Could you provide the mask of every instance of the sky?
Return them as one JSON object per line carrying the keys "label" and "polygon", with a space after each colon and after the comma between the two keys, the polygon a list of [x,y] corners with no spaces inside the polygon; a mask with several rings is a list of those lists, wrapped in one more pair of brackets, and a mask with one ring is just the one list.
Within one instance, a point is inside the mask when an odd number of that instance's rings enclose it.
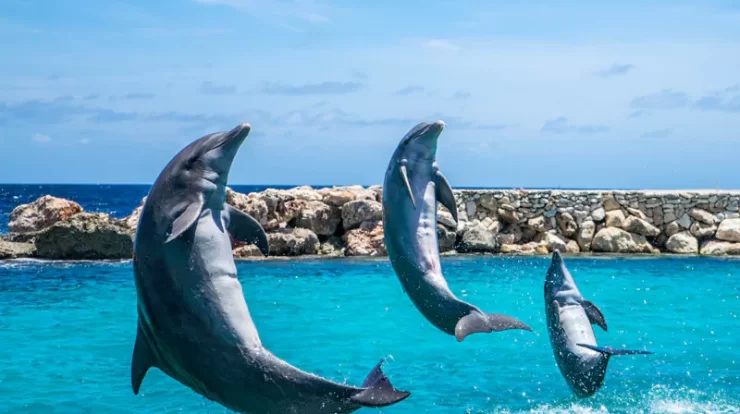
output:
{"label": "sky", "polygon": [[740,175],[736,169],[740,155],[740,3],[733,1],[548,1],[235,0],[106,0],[4,0],[0,18],[0,183],[152,183],[169,160],[185,145],[202,136],[248,122],[253,128],[234,163],[229,180],[233,184],[381,184],[390,157],[403,135],[419,122],[441,120],[448,124],[439,141],[437,161],[453,187],[656,188],[740,188]]}

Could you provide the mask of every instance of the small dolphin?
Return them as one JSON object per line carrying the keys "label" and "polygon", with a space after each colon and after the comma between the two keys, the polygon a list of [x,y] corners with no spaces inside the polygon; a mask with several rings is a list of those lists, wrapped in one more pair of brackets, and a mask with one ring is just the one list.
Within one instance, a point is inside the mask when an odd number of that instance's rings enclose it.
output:
{"label": "small dolphin", "polygon": [[438,139],[445,126],[443,120],[430,123],[420,123],[404,136],[394,153],[386,171],[383,190],[383,222],[385,243],[391,263],[405,291],[419,311],[437,328],[450,335],[454,335],[459,342],[472,333],[522,329],[531,331],[530,327],[515,318],[500,314],[485,313],[478,308],[455,297],[443,276],[440,265],[437,230],[437,202],[442,203],[451,213],[456,222],[458,213],[452,190],[447,180],[437,166],[435,159]]}
{"label": "small dolphin", "polygon": [[546,278],[544,290],[548,331],[555,358],[559,368],[573,392],[579,397],[587,397],[593,395],[603,384],[609,359],[612,355],[653,354],[647,351],[628,350],[597,346],[592,324],[596,324],[606,331],[607,325],[603,314],[599,308],[591,302],[583,298],[576,285],[573,278],[567,269],[559,252],[555,250]]}
{"label": "small dolphin", "polygon": [[148,368],[155,367],[205,397],[239,413],[349,413],[363,407],[381,407],[404,400],[410,393],[395,390],[381,370],[382,361],[374,368],[361,387],[339,384],[300,370],[279,359],[263,347],[247,306],[234,262],[229,234],[236,240],[255,243],[265,256],[269,253],[267,238],[261,226],[251,217],[225,204],[225,187],[233,160],[251,127],[243,123],[229,132],[212,134],[194,141],[172,159],[156,180],[143,207],[135,238],[134,271],[137,294],[138,323],[131,370],[132,389],[137,394]]}

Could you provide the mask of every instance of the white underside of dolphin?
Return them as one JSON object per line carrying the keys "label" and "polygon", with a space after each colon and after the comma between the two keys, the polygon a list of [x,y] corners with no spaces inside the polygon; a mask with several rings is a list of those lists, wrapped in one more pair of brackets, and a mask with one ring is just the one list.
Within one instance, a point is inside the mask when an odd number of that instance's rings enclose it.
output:
{"label": "white underside of dolphin", "polygon": [[518,329],[531,330],[526,324],[507,315],[487,313],[472,305],[459,299],[451,292],[441,270],[437,234],[437,202],[443,203],[457,222],[457,208],[452,190],[446,178],[438,168],[435,161],[437,140],[444,127],[442,120],[432,123],[422,123],[416,126],[402,139],[392,157],[385,175],[383,190],[383,221],[386,246],[391,263],[405,291],[420,312],[436,327],[446,333],[455,336],[459,342],[472,333]]}
{"label": "white underside of dolphin", "polygon": [[256,244],[265,255],[269,250],[264,230],[253,218],[225,204],[225,188],[232,161],[250,128],[245,123],[227,133],[209,135],[193,142],[173,158],[154,183],[142,211],[135,240],[134,268],[139,316],[131,370],[132,389],[137,394],[147,371],[154,366],[203,396],[239,413],[348,413],[363,407],[381,407],[403,400],[410,394],[394,389],[378,364],[360,387],[336,383],[301,370],[278,358],[262,346],[257,330],[251,318],[234,263],[230,238]]}

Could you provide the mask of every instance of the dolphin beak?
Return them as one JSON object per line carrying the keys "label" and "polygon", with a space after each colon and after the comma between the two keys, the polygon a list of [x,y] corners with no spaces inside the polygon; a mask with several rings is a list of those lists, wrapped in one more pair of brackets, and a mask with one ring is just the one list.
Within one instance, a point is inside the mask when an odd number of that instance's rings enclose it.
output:
{"label": "dolphin beak", "polygon": [[559,251],[558,250],[554,250],[553,252],[552,259],[552,264],[555,265],[559,265],[563,263],[563,260],[561,255]]}

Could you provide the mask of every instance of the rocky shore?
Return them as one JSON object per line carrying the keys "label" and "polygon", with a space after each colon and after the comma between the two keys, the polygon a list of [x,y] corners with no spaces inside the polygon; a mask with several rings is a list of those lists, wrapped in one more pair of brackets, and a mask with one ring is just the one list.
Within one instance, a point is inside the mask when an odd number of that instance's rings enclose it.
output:
{"label": "rocky shore", "polygon": [[[460,222],[455,223],[450,213],[440,205],[437,230],[441,252],[525,255],[545,255],[556,249],[569,254],[587,253],[634,254],[740,255],[740,191],[572,191],[550,190],[455,190]],[[269,189],[262,192],[243,194],[228,189],[226,202],[258,219],[267,232],[272,256],[384,256],[381,198],[383,188],[355,186],[315,189],[305,186],[286,190]],[[135,231],[142,204],[126,218],[116,219],[102,213],[88,213],[76,202],[47,195],[32,203],[17,206],[10,215],[9,233],[0,235],[0,259],[31,257],[50,259],[122,259],[131,258]],[[234,244],[234,254],[236,258],[262,257],[255,246]]]}

